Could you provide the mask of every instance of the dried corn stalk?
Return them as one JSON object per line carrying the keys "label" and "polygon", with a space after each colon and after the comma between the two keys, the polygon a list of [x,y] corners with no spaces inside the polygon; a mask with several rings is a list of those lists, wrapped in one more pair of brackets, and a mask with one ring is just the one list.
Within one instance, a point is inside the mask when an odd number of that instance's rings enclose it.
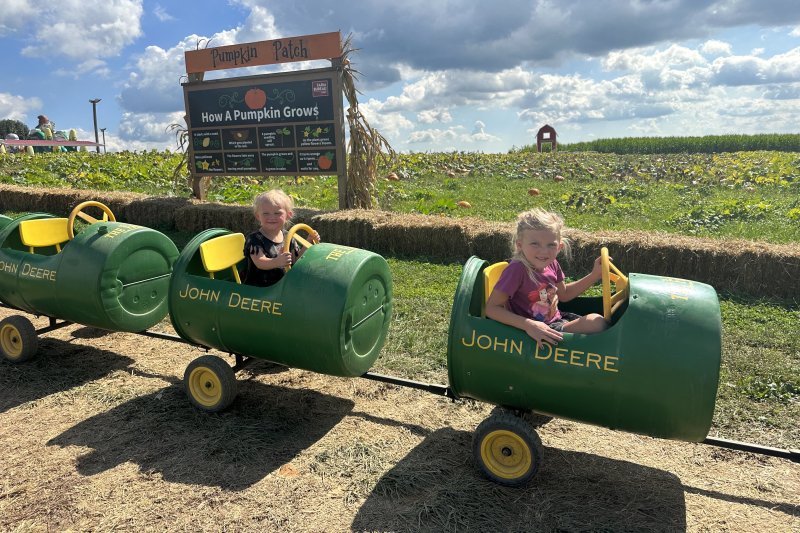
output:
{"label": "dried corn stalk", "polygon": [[348,56],[357,49],[352,48],[352,34],[345,39],[341,60],[342,64],[342,83],[345,96],[350,106],[347,112],[347,118],[350,134],[348,149],[348,174],[346,196],[347,208],[376,208],[376,201],[373,194],[377,177],[377,168],[379,163],[395,156],[395,153],[388,142],[378,131],[371,127],[358,108],[356,83],[358,72],[353,68]]}

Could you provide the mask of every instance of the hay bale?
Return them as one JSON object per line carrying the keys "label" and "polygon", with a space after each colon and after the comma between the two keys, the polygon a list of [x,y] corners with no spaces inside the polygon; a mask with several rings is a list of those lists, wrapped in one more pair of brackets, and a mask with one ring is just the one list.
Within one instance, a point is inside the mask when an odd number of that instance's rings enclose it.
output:
{"label": "hay bale", "polygon": [[241,232],[246,234],[253,230],[255,224],[251,208],[244,206],[213,203],[191,205],[178,209],[175,213],[175,228],[180,231],[196,233],[209,228],[225,228],[235,232]]}
{"label": "hay bale", "polygon": [[515,227],[513,223],[493,223],[475,219],[470,221],[467,230],[469,245],[469,255],[475,255],[492,263],[507,260],[513,253]]}
{"label": "hay bale", "polygon": [[720,240],[690,237],[671,234],[630,231],[626,232],[574,232],[574,257],[570,265],[571,273],[587,272],[602,246],[607,246],[615,264],[625,272],[634,272],[695,280],[713,285],[718,291],[776,298],[796,298],[800,291],[800,246],[771,244],[744,240]]}
{"label": "hay bale", "polygon": [[7,210],[35,212],[43,212],[63,216],[67,216],[75,206],[84,201],[93,200],[101,202],[110,208],[118,220],[125,221],[125,212],[128,205],[133,201],[147,197],[142,194],[123,192],[105,192],[60,188],[31,188],[6,185],[0,185],[0,209]]}
{"label": "hay bale", "polygon": [[140,199],[135,199],[128,204],[125,209],[125,218],[129,223],[165,230],[171,230],[175,228],[175,214],[178,210],[197,203],[191,199],[175,197],[147,197]]}

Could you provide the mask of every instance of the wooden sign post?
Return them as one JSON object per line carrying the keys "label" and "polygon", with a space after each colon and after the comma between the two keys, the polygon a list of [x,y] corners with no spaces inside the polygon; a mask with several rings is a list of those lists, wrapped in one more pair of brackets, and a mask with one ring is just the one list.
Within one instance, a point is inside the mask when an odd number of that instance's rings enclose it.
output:
{"label": "wooden sign post", "polygon": [[[204,177],[227,175],[338,175],[339,207],[346,208],[346,153],[344,139],[343,99],[340,64],[341,46],[339,32],[189,51],[185,55],[189,81],[183,84],[189,139],[189,168],[194,196],[206,199],[201,181]],[[205,71],[313,59],[330,59],[333,67],[208,81],[202,79]]]}

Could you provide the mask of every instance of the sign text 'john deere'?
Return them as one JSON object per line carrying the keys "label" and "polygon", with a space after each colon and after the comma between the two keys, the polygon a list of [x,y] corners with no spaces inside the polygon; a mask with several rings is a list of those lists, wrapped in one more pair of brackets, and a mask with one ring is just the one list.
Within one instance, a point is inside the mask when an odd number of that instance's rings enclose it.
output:
{"label": "sign text 'john deere'", "polygon": [[342,145],[341,108],[341,91],[335,69],[317,69],[307,71],[214,81],[184,85],[194,174],[203,175],[226,174],[336,174],[343,152],[338,149]]}

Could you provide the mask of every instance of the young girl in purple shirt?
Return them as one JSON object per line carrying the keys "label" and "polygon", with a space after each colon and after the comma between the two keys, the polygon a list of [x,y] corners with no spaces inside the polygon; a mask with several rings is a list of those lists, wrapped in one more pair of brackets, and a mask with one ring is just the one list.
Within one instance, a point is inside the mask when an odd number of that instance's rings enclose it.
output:
{"label": "young girl in purple shirt", "polygon": [[558,254],[568,246],[568,242],[562,238],[563,220],[559,215],[538,208],[519,214],[517,223],[513,258],[501,275],[486,304],[486,316],[503,323],[523,330],[541,346],[542,341],[554,344],[563,339],[562,332],[579,333],[598,333],[609,327],[602,315],[594,313],[584,316],[559,311],[557,305],[559,301],[569,301],[581,294],[601,278],[601,264],[598,256],[591,272],[577,281],[565,283],[564,274],[557,260]]}

